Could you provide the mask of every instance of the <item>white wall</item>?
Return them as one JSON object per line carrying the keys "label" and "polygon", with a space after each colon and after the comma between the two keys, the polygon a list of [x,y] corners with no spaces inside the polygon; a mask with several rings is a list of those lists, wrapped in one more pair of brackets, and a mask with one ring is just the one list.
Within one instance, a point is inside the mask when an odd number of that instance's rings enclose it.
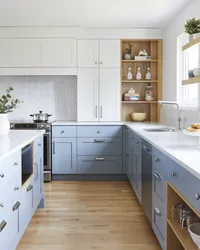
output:
{"label": "white wall", "polygon": [[[194,17],[200,18],[200,0],[192,0],[190,4],[185,7],[173,21],[164,29],[164,33],[163,35],[164,39],[163,44],[164,42],[163,67],[163,100],[169,100],[176,101],[177,97],[177,37],[184,32],[184,25],[187,19]],[[161,122],[166,124],[175,125],[176,123],[176,110],[172,107],[162,107]],[[181,115],[183,119],[182,123],[182,127],[186,127],[190,125],[190,123],[195,122],[200,122],[200,112],[196,111],[181,111]]]}

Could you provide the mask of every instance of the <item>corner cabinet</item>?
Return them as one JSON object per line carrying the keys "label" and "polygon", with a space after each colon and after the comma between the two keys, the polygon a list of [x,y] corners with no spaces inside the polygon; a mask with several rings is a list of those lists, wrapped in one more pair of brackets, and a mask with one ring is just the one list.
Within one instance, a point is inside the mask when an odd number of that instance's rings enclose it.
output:
{"label": "corner cabinet", "polygon": [[78,43],[78,121],[120,121],[120,52],[120,40],[79,40]]}

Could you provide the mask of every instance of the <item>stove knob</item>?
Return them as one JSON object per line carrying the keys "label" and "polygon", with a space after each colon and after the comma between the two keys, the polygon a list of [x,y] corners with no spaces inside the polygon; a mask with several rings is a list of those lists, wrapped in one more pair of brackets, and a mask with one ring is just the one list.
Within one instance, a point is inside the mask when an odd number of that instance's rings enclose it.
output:
{"label": "stove knob", "polygon": [[14,124],[10,124],[10,129],[14,129]]}

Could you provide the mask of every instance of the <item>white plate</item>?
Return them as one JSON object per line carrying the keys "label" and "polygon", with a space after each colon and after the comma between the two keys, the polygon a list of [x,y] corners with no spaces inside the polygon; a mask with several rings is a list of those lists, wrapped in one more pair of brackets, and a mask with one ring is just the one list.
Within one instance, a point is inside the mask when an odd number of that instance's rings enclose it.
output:
{"label": "white plate", "polygon": [[200,132],[189,132],[185,130],[183,130],[183,132],[185,135],[192,136],[200,137]]}

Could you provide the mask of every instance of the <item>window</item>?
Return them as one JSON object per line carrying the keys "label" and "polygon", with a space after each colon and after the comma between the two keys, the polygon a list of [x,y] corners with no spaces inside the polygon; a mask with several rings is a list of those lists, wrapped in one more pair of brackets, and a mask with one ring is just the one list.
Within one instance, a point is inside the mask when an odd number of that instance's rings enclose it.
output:
{"label": "window", "polygon": [[177,75],[178,89],[177,94],[178,94],[177,98],[179,103],[183,106],[189,108],[199,108],[200,106],[200,84],[198,83],[186,85],[182,85],[182,80],[188,79],[188,71],[200,67],[200,45],[198,44],[189,48],[189,49],[183,52],[181,47],[187,43],[188,43],[188,35],[182,34],[182,35],[178,37],[177,46],[178,55],[177,66],[177,70],[178,74]]}

